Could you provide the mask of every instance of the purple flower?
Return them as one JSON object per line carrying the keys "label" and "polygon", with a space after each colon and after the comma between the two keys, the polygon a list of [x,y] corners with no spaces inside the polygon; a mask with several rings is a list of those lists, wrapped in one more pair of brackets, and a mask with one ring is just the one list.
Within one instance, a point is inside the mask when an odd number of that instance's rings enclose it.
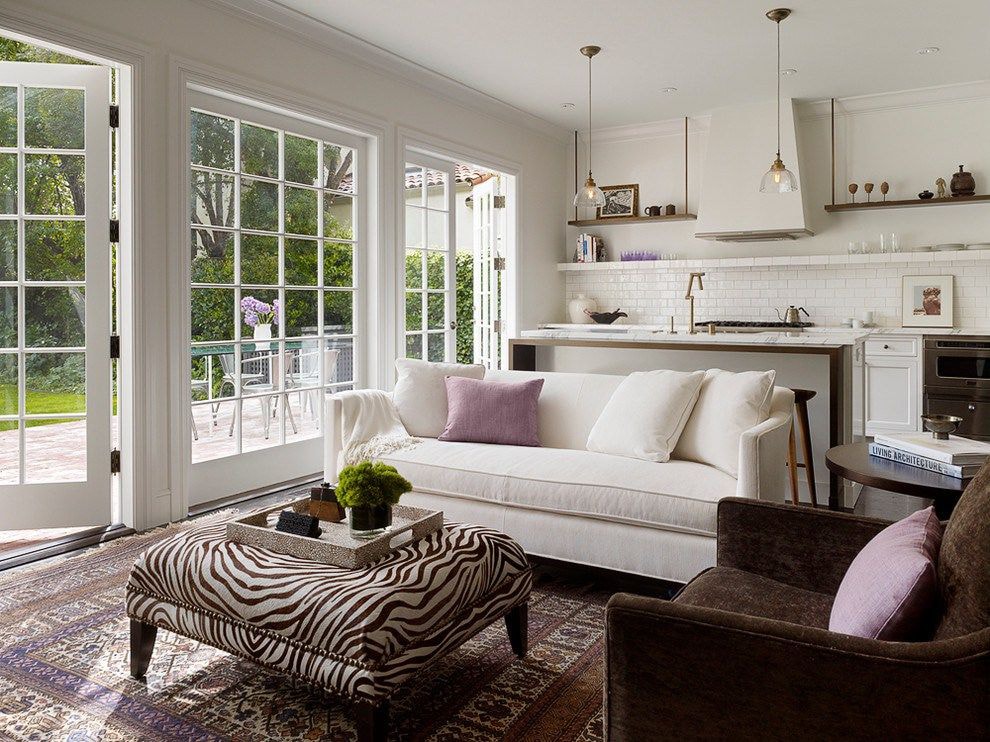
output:
{"label": "purple flower", "polygon": [[257,299],[252,296],[246,296],[241,299],[240,307],[243,314],[245,323],[250,327],[254,327],[259,324],[278,324],[279,304],[277,299],[270,305]]}

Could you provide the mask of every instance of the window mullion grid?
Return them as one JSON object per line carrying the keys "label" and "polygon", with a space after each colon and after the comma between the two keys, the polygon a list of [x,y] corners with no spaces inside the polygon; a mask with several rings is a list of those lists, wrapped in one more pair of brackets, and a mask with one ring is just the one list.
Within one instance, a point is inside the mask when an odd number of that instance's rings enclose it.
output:
{"label": "window mullion grid", "polygon": [[24,216],[26,209],[25,190],[24,117],[24,85],[17,85],[17,145],[18,149],[16,169],[17,195],[17,257],[18,261],[17,314],[17,370],[19,463],[19,484],[26,483],[26,425],[24,416],[26,412],[25,325],[25,293],[24,289],[25,269],[25,231]]}

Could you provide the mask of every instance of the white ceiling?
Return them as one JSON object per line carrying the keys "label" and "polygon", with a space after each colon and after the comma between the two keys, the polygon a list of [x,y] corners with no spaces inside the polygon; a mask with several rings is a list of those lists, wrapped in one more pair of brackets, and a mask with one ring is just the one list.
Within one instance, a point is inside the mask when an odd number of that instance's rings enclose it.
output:
{"label": "white ceiling", "polygon": [[[723,105],[774,97],[774,24],[764,16],[773,0],[470,0],[268,0],[272,4],[336,28],[412,62],[556,124],[572,129],[586,127],[586,60],[577,51],[584,44],[599,44],[604,50],[595,60],[595,128],[649,122],[709,111]],[[782,68],[797,68],[797,74],[782,78],[783,95],[801,99],[844,97],[990,79],[990,1],[979,0],[789,0],[794,14],[782,24]],[[940,46],[938,55],[919,56],[917,48]],[[679,88],[674,94],[660,92],[667,85]],[[577,104],[572,110],[561,109],[564,102]]]}

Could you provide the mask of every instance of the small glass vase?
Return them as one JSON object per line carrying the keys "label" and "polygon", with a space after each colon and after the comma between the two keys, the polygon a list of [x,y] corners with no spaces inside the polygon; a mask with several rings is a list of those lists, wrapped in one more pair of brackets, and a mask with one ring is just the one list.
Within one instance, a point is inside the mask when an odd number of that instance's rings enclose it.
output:
{"label": "small glass vase", "polygon": [[392,522],[392,505],[381,505],[370,507],[353,507],[347,509],[348,523],[351,537],[359,539],[369,539],[385,533],[390,527]]}

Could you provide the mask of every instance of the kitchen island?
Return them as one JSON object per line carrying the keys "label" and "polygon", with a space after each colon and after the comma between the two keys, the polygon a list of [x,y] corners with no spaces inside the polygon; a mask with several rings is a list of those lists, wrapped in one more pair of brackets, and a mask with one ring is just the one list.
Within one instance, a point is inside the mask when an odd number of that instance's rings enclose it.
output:
{"label": "kitchen island", "polygon": [[[690,370],[718,367],[736,371],[777,369],[777,384],[817,390],[819,399],[812,400],[813,439],[817,468],[824,472],[824,451],[833,446],[852,442],[862,435],[862,411],[854,408],[854,387],[862,388],[862,345],[870,330],[810,328],[799,332],[729,332],[689,334],[683,331],[672,334],[659,327],[647,325],[619,325],[609,326],[560,324],[522,332],[520,337],[509,341],[509,368],[528,370],[622,373],[660,368]],[[829,508],[837,509],[843,506],[843,485],[839,477],[829,474]]]}

